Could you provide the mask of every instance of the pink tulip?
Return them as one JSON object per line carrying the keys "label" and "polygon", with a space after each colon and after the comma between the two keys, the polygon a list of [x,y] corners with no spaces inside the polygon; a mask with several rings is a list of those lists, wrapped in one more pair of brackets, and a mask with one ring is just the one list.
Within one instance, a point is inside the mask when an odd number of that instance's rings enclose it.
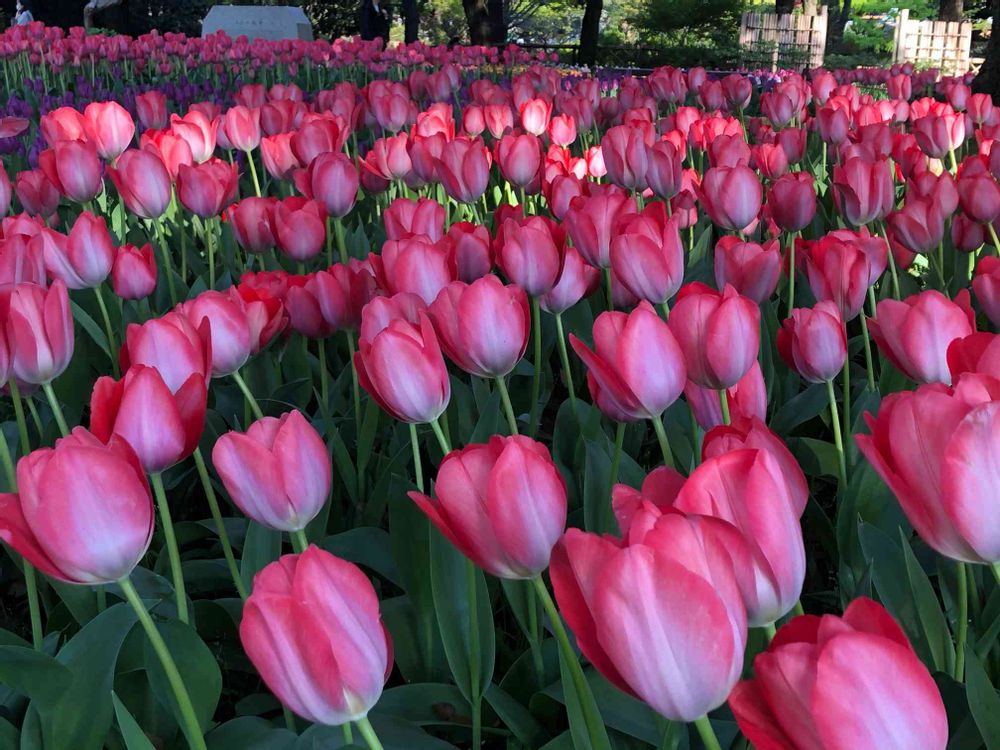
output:
{"label": "pink tulip", "polygon": [[57,279],[49,289],[27,282],[18,283],[10,290],[6,323],[6,335],[12,351],[11,373],[22,383],[38,385],[48,383],[57,377],[68,367],[74,351],[74,336],[73,319],[66,284]]}
{"label": "pink tulip", "polygon": [[135,134],[135,125],[129,113],[119,103],[112,101],[92,102],[86,106],[83,115],[83,121],[87,139],[96,149],[102,158],[113,161],[128,148]]}
{"label": "pink tulip", "polygon": [[123,299],[141,299],[152,294],[156,287],[157,277],[157,268],[152,247],[148,242],[141,247],[125,245],[117,249],[111,272],[112,286],[115,294]]}

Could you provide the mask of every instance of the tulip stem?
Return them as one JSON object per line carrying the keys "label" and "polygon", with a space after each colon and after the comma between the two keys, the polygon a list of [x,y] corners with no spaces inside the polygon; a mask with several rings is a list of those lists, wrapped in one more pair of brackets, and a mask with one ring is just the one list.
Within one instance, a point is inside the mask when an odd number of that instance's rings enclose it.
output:
{"label": "tulip stem", "polygon": [[[850,359],[848,358],[844,363],[842,373],[843,404],[842,423],[842,440],[848,439],[851,429],[851,415],[850,372]],[[845,465],[846,463],[846,443],[845,445]]]}
{"label": "tulip stem", "polygon": [[537,687],[540,691],[544,687],[545,679],[544,657],[541,648],[542,639],[541,624],[538,617],[538,605],[537,598],[529,593],[527,600],[529,639],[533,663],[536,675]]}
{"label": "tulip stem", "polygon": [[993,223],[987,223],[986,226],[989,232],[994,248],[995,253],[1000,254],[1000,238],[998,238],[997,234],[992,224]]}
{"label": "tulip stem", "polygon": [[25,580],[26,596],[28,601],[33,645],[34,650],[42,651],[44,636],[41,621],[41,615],[36,574],[35,569],[27,560],[23,560],[23,571]]}
{"label": "tulip stem", "polygon": [[662,421],[662,417],[655,417],[650,420],[652,423],[658,440],[665,465],[674,469],[675,466],[668,440]]}
{"label": "tulip stem", "polygon": [[347,745],[353,745],[353,733],[350,722],[348,722],[342,725],[342,730],[345,741]]}
{"label": "tulip stem", "polygon": [[366,715],[355,722],[362,736],[365,740],[371,750],[384,750],[384,749]]}
{"label": "tulip stem", "polygon": [[160,247],[164,266],[164,274],[167,278],[169,293],[172,305],[178,304],[178,298],[175,284],[170,255],[170,249],[167,244],[159,219],[155,219],[150,222],[154,228],[154,233],[157,243]]}
{"label": "tulip stem", "polygon": [[0,456],[8,482],[8,488],[10,492],[17,492],[16,469],[5,435],[0,431]]}
{"label": "tulip stem", "polygon": [[94,287],[95,294],[103,320],[110,358],[115,379],[119,378],[120,375],[118,361],[116,354],[117,346],[108,311],[100,285]]}
{"label": "tulip stem", "polygon": [[863,338],[867,377],[867,385],[869,392],[874,392],[875,388],[874,373],[872,351],[866,316],[862,310],[860,317]]}
{"label": "tulip stem", "polygon": [[508,389],[505,380],[503,376],[497,376],[495,380],[501,399],[509,430],[511,435],[519,435],[516,418],[514,413]]}
{"label": "tulip stem", "polygon": [[532,578],[532,583],[545,612],[548,616],[566,667],[570,673],[572,682],[575,689],[587,729],[593,747],[610,748],[610,743],[604,723],[596,704],[580,663],[556,606],[540,575]]}
{"label": "tulip stem", "polygon": [[134,586],[128,577],[123,577],[118,582],[126,598],[135,611],[142,626],[160,661],[177,703],[189,743],[196,750],[207,750],[201,727],[186,687],[168,648]]}
{"label": "tulip stem", "polygon": [[437,418],[436,418],[430,422],[432,429],[437,439],[442,452],[446,455],[451,452],[451,448]]}
{"label": "tulip stem", "polygon": [[956,649],[956,657],[953,676],[956,681],[961,683],[964,678],[965,656],[965,649],[968,627],[968,607],[969,603],[968,590],[968,575],[966,563],[957,562],[957,590],[956,597],[958,608],[957,616]]}
{"label": "tulip stem", "polygon": [[256,419],[262,419],[264,415],[258,403],[244,380],[238,370],[230,374],[242,392],[250,408]]}
{"label": "tulip stem", "polygon": [[723,388],[718,391],[720,403],[722,418],[724,425],[731,425],[731,419],[730,408],[728,399],[728,395],[725,388]]}
{"label": "tulip stem", "polygon": [[706,750],[721,750],[721,746],[712,726],[710,721],[706,715],[696,719],[694,723],[699,735]]}
{"label": "tulip stem", "polygon": [[326,355],[325,346],[325,341],[322,337],[317,340],[318,350],[318,363],[320,378],[320,396],[322,403],[322,408],[324,413],[328,413],[329,405],[329,380]]}
{"label": "tulip stem", "polygon": [[69,435],[69,429],[60,405],[50,382],[42,384],[43,390],[48,400],[58,427],[62,436]]}
{"label": "tulip stem", "polygon": [[571,369],[562,319],[562,313],[555,314],[555,320],[557,332],[557,343],[561,362],[571,405],[574,415],[578,417],[575,391]]}
{"label": "tulip stem", "polygon": [[795,604],[793,608],[793,616],[801,616],[805,614],[804,609],[801,602],[801,599],[797,599]]}
{"label": "tulip stem", "polygon": [[610,312],[614,310],[613,293],[613,283],[611,269],[606,267],[603,271],[607,302],[607,308]]}
{"label": "tulip stem", "polygon": [[298,529],[289,532],[290,539],[294,550],[297,554],[303,553],[308,547],[308,542],[304,530]]}
{"label": "tulip stem", "polygon": [[534,361],[534,372],[532,385],[529,427],[529,433],[532,438],[537,434],[539,418],[539,403],[542,368],[541,316],[539,300],[535,297],[531,297],[533,351]]}
{"label": "tulip stem", "polygon": [[421,456],[420,455],[419,441],[416,424],[410,423],[409,427],[410,431],[411,442],[415,471],[415,483],[419,492],[424,493],[424,485]]}
{"label": "tulip stem", "polygon": [[222,548],[226,563],[240,598],[245,600],[248,595],[239,572],[215,492],[200,447],[196,447],[193,454],[198,472]]}
{"label": "tulip stem", "polygon": [[21,457],[26,456],[30,451],[30,445],[23,405],[15,377],[10,377],[7,384],[11,394],[16,420],[18,426]]}
{"label": "tulip stem", "polygon": [[789,290],[788,313],[788,317],[792,317],[792,312],[794,308],[795,294],[796,270],[795,264],[796,260],[795,255],[795,233],[789,234],[789,243],[788,247],[789,253]]}
{"label": "tulip stem", "polygon": [[769,644],[773,640],[776,634],[776,627],[774,623],[769,623],[762,627]]}
{"label": "tulip stem", "polygon": [[255,190],[256,195],[258,198],[262,196],[262,194],[255,163],[252,151],[244,151],[249,164],[252,180]]}
{"label": "tulip stem", "polygon": [[153,472],[150,477],[162,522],[175,592],[178,614],[178,618],[186,624],[189,622],[186,591],[179,551],[168,503],[160,472]]}
{"label": "tulip stem", "polygon": [[998,585],[1000,585],[1000,562],[993,562],[990,566],[994,577]]}
{"label": "tulip stem", "polygon": [[340,259],[341,263],[348,264],[349,259],[346,244],[343,220],[339,217],[333,218],[333,226]]}
{"label": "tulip stem", "polygon": [[215,255],[216,251],[216,238],[213,230],[214,226],[210,220],[206,220],[202,226],[203,230],[202,234],[205,242],[209,275],[209,289],[214,289],[216,285]]}
{"label": "tulip stem", "polygon": [[616,427],[616,434],[614,448],[610,470],[607,502],[603,507],[603,513],[604,517],[601,520],[600,533],[611,533],[613,532],[611,519],[607,517],[608,512],[613,510],[611,502],[611,494],[618,480],[626,428],[626,422],[619,422]]}
{"label": "tulip stem", "polygon": [[880,227],[882,236],[886,244],[889,265],[893,289],[893,298],[900,301],[900,292],[899,283],[894,254],[888,238],[884,222]]}
{"label": "tulip stem", "polygon": [[481,644],[479,636],[477,577],[477,568],[471,560],[467,560],[467,575],[469,618],[469,663],[471,698],[472,728],[472,748],[476,750],[482,746],[482,694],[480,669],[481,661]]}

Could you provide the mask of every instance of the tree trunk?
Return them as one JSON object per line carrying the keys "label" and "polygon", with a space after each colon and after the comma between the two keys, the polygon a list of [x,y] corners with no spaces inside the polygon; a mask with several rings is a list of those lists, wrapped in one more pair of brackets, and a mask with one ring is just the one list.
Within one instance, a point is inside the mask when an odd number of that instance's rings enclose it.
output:
{"label": "tree trunk", "polygon": [[958,21],[962,20],[963,16],[964,5],[963,0],[939,0],[939,20],[948,21]]}
{"label": "tree trunk", "polygon": [[776,0],[775,5],[775,12],[778,14],[790,14],[794,11],[795,0]]}
{"label": "tree trunk", "polygon": [[817,0],[803,0],[803,14],[808,16],[817,15],[818,13],[818,4]]}
{"label": "tree trunk", "polygon": [[851,0],[843,0],[842,3],[837,0],[825,0],[825,3],[828,7],[828,21],[829,23],[827,41],[827,49],[835,50],[841,43],[845,26],[850,17],[851,9]]}
{"label": "tree trunk", "polygon": [[587,0],[581,26],[579,53],[577,63],[584,65],[592,66],[596,64],[600,29],[600,22],[603,9],[603,0]]}
{"label": "tree trunk", "polygon": [[473,45],[503,45],[506,41],[507,30],[504,15],[503,0],[462,0],[462,4],[469,27],[470,41]]}
{"label": "tree trunk", "polygon": [[420,15],[417,6],[417,0],[404,0],[402,5],[404,22],[404,39],[405,43],[409,44],[417,41],[418,36]]}
{"label": "tree trunk", "polygon": [[993,28],[989,37],[985,59],[976,78],[973,83],[973,90],[977,92],[988,93],[996,100],[1000,94],[1000,0],[993,0],[992,4],[993,16]]}

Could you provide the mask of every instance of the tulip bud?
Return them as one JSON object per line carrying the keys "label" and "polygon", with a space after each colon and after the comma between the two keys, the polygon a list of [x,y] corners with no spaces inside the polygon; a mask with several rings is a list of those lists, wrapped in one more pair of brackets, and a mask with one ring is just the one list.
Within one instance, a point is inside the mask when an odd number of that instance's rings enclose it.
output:
{"label": "tulip bud", "polygon": [[769,298],[775,290],[782,271],[782,260],[779,243],[776,239],[763,244],[742,241],[737,237],[728,235],[721,238],[716,246],[714,264],[716,284],[720,289],[730,284],[742,295],[751,299],[759,305]]}
{"label": "tulip bud", "polygon": [[130,212],[147,219],[156,219],[164,213],[172,198],[172,187],[170,175],[159,156],[151,152],[131,149],[121,154],[115,166],[108,169],[108,173],[126,207]]}
{"label": "tulip bud", "polygon": [[12,351],[12,372],[19,382],[36,385],[49,383],[58,376],[68,367],[74,351],[74,338],[73,319],[66,286],[61,280],[56,280],[49,289],[27,282],[16,284],[10,292],[6,325],[6,335]]}
{"label": "tulip bud", "polygon": [[87,141],[94,145],[102,158],[112,161],[119,157],[128,147],[135,135],[135,126],[131,116],[121,105],[114,101],[92,102],[84,108],[83,121]]}
{"label": "tulip bud", "polygon": [[210,330],[211,342],[211,369],[213,377],[221,377],[232,374],[240,369],[250,356],[252,345],[249,324],[242,301],[223,292],[208,290],[203,292],[193,299],[180,304],[176,310],[187,317],[194,329],[201,330],[203,324],[207,324]]}
{"label": "tulip bud", "polygon": [[832,301],[820,301],[812,308],[799,308],[792,311],[792,317],[783,321],[777,335],[778,352],[786,364],[807,381],[815,383],[827,382],[835,378],[842,369],[847,356],[847,343],[844,323],[839,310]]}
{"label": "tulip bud", "polygon": [[140,248],[133,245],[124,245],[117,250],[111,273],[112,285],[115,294],[123,299],[141,299],[152,294],[155,289],[157,280],[157,268],[152,247],[148,242]]}

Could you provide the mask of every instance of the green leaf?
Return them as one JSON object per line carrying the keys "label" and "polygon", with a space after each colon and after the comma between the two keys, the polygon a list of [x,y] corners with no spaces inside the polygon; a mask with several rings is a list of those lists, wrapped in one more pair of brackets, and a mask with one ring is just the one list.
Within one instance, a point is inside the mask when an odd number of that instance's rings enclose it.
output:
{"label": "green leaf", "polygon": [[966,644],[966,687],[970,710],[983,737],[987,750],[1000,750],[1000,698],[972,649]]}
{"label": "green leaf", "polygon": [[64,693],[71,683],[73,676],[70,670],[56,659],[46,654],[35,651],[31,647],[13,646],[0,646],[0,682],[43,706],[50,706]]}
{"label": "green leaf", "polygon": [[273,530],[252,521],[249,523],[240,563],[240,574],[244,584],[248,590],[252,587],[253,577],[267,565],[280,557],[282,546],[282,535],[280,531]]}
{"label": "green leaf", "polygon": [[484,696],[504,725],[510,729],[518,740],[527,747],[537,747],[549,740],[549,735],[542,726],[532,715],[529,710],[495,684],[490,683]]}
{"label": "green leaf", "polygon": [[45,748],[71,748],[75,750],[101,750],[112,722],[113,706],[111,697],[115,665],[121,645],[136,621],[135,612],[126,604],[118,604],[109,608],[89,622],[60,651],[55,658],[72,672],[72,682],[60,698],[47,706],[31,704],[36,708]]}
{"label": "green leaf", "polygon": [[110,351],[106,336],[101,326],[77,303],[71,300],[70,303],[74,317],[104,353],[106,357],[110,357]]}
{"label": "green leaf", "polygon": [[[455,681],[464,696],[471,702],[481,696],[492,680],[496,646],[491,602],[483,573],[458,551],[435,527],[430,532],[430,575],[435,611],[447,660]],[[473,638],[473,619],[475,619],[475,638]],[[475,610],[470,606],[474,597]]]}
{"label": "green leaf", "polygon": [[[175,620],[157,622],[157,627],[171,654],[188,692],[196,715],[202,729],[209,726],[219,700],[222,688],[222,675],[214,655],[191,626]],[[181,728],[185,729],[171,688],[161,663],[148,639],[145,644],[144,659],[151,686],[161,705],[172,710]]]}
{"label": "green leaf", "polygon": [[796,427],[812,419],[822,413],[828,407],[828,396],[825,384],[812,384],[803,391],[785,402],[771,420],[771,429],[778,434],[786,434]]}
{"label": "green leaf", "polygon": [[227,722],[215,728],[205,737],[209,750],[292,750],[297,741],[297,736],[284,728],[277,728],[268,721],[258,717],[240,717]]}
{"label": "green leaf", "polygon": [[899,531],[904,560],[918,618],[930,651],[932,662],[930,666],[933,671],[953,672],[955,653],[954,646],[945,617],[929,579],[917,560],[902,530]]}
{"label": "green leaf", "polygon": [[823,475],[836,477],[838,473],[838,453],[834,444],[829,442],[806,437],[788,439],[788,446],[807,476],[816,476]]}
{"label": "green leaf", "polygon": [[418,683],[399,686],[386,690],[373,710],[374,714],[391,716],[411,722],[418,725],[427,725],[461,723],[468,725],[471,715],[469,703],[458,688],[449,684]]}
{"label": "green leaf", "polygon": [[362,565],[374,571],[396,585],[400,585],[399,572],[392,557],[390,535],[383,529],[372,527],[357,527],[341,533],[328,537],[321,542],[320,546],[335,555],[358,565]]}
{"label": "green leaf", "polygon": [[113,691],[112,697],[115,715],[123,738],[125,742],[127,750],[154,750],[154,746],[142,730],[139,724]]}
{"label": "green leaf", "polygon": [[7,748],[17,748],[20,743],[20,734],[16,727],[3,717],[0,717],[0,747]]}
{"label": "green leaf", "polygon": [[612,532],[615,528],[615,522],[611,507],[610,486],[610,477],[612,460],[609,451],[613,451],[615,447],[606,445],[608,441],[605,439],[600,442],[585,440],[585,463],[583,500],[584,510],[584,525],[587,530],[598,534]]}

